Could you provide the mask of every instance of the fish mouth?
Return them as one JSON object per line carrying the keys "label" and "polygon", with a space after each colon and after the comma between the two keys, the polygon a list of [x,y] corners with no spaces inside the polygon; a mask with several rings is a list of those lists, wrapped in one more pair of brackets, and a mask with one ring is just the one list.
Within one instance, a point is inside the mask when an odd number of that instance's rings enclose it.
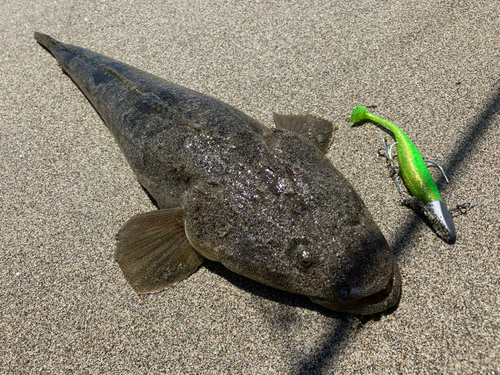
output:
{"label": "fish mouth", "polygon": [[315,297],[311,297],[312,301],[319,304],[337,311],[362,315],[370,315],[384,311],[394,306],[398,302],[401,291],[401,281],[398,264],[394,261],[392,272],[385,287],[377,292],[367,296],[340,302],[337,304],[322,298]]}
{"label": "fish mouth", "polygon": [[373,294],[360,298],[352,300],[346,303],[345,306],[362,306],[378,304],[386,299],[390,296],[393,289],[394,283],[394,271],[393,271],[385,288]]}

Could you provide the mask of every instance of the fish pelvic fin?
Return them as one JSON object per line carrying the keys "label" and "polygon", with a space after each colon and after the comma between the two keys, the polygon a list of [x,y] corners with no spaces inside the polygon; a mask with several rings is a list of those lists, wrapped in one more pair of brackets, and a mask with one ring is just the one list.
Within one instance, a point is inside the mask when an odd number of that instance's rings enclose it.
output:
{"label": "fish pelvic fin", "polygon": [[334,130],[336,130],[333,124],[329,121],[309,115],[281,115],[273,112],[273,119],[277,128],[284,130],[292,131],[301,135],[308,139],[318,148],[324,153],[326,152],[332,140]]}
{"label": "fish pelvic fin", "polygon": [[174,208],[145,213],[134,216],[127,221],[117,234],[117,247],[114,255],[126,279],[135,291],[139,294],[158,292],[184,279],[197,270],[204,258],[192,248],[186,236],[183,221],[183,208]]}

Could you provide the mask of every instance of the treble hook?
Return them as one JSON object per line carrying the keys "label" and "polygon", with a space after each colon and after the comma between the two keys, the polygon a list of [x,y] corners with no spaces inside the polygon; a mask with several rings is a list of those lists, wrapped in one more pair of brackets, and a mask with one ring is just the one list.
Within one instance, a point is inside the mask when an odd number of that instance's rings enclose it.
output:
{"label": "treble hook", "polygon": [[384,149],[387,153],[390,161],[391,159],[392,161],[392,147],[398,143],[399,142],[396,142],[392,143],[390,147],[388,147],[386,141],[384,137],[383,139],[383,147]]}
{"label": "treble hook", "polygon": [[447,183],[449,183],[449,180],[443,168],[436,162],[431,160],[425,159],[424,158],[424,162],[428,162],[433,164],[439,168]]}

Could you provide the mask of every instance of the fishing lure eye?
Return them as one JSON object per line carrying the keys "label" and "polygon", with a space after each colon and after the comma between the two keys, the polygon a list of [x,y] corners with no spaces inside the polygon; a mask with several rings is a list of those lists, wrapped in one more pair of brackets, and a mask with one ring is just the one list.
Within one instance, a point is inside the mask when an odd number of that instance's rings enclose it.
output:
{"label": "fishing lure eye", "polygon": [[301,265],[305,268],[310,268],[313,264],[313,260],[311,255],[309,251],[307,250],[305,245],[301,244],[299,244],[296,249],[296,255],[297,259]]}

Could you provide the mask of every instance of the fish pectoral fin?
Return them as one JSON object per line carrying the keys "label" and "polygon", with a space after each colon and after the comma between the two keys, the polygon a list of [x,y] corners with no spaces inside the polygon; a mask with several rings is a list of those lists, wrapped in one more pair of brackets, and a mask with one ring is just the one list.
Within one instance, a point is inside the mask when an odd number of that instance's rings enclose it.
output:
{"label": "fish pectoral fin", "polygon": [[318,148],[324,153],[325,153],[332,140],[333,132],[336,129],[330,121],[309,115],[280,115],[276,113],[273,113],[273,117],[276,127],[280,129],[292,131],[306,137]]}
{"label": "fish pectoral fin", "polygon": [[126,279],[138,294],[157,292],[180,281],[196,271],[204,259],[200,254],[193,249],[186,237],[183,220],[183,208],[174,208],[145,213],[134,216],[127,221],[117,234],[117,247],[114,255]]}

